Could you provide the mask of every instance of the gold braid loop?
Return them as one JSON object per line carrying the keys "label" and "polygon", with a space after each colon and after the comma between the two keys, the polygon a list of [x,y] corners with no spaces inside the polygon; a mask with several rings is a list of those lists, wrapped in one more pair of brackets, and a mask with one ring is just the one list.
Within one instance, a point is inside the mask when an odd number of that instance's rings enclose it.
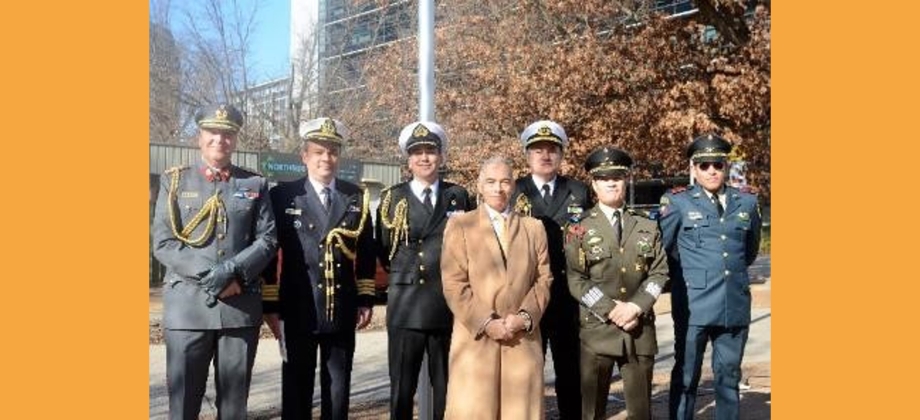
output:
{"label": "gold braid loop", "polygon": [[381,210],[380,214],[381,222],[390,232],[390,236],[391,248],[388,259],[392,259],[397,250],[399,241],[402,239],[408,244],[408,233],[407,212],[408,204],[406,198],[401,199],[396,205],[393,214],[393,218],[388,220],[387,215],[389,214],[392,190],[388,190],[381,203]]}
{"label": "gold braid loop", "polygon": [[345,238],[356,239],[361,233],[365,227],[369,212],[369,193],[367,189],[363,189],[363,200],[361,212],[361,217],[357,228],[353,230],[346,229],[341,227],[333,229],[326,235],[326,240],[324,260],[325,268],[324,272],[325,282],[327,309],[327,319],[332,319],[334,314],[335,277],[334,274],[334,256],[333,247],[338,249],[350,260],[355,261],[357,249],[349,249],[345,242]]}
{"label": "gold braid loop", "polygon": [[[171,170],[172,174],[169,191],[168,198],[170,204],[170,219],[173,235],[182,242],[190,246],[197,247],[201,246],[210,238],[214,231],[218,216],[224,209],[224,204],[219,196],[221,190],[217,190],[205,203],[199,211],[180,232],[179,230],[178,211],[178,204],[176,194],[178,189],[180,169]],[[198,237],[193,239],[189,237],[206,217],[207,222],[204,232]]]}
{"label": "gold braid loop", "polygon": [[528,197],[524,194],[520,194],[517,199],[514,206],[514,211],[520,214],[527,216],[532,216],[532,205]]}

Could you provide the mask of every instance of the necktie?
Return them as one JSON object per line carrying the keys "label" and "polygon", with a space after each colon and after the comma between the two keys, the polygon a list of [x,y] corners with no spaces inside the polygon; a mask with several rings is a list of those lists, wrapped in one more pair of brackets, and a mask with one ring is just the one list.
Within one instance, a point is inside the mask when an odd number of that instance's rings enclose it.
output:
{"label": "necktie", "polygon": [[330,188],[326,187],[324,187],[322,191],[321,197],[321,201],[323,206],[327,213],[328,213],[330,205],[330,198],[331,192]]}
{"label": "necktie", "polygon": [[721,217],[724,213],[724,209],[719,198],[717,194],[712,194],[711,198],[717,210],[719,216]]}
{"label": "necktie", "polygon": [[426,208],[429,212],[433,211],[433,206],[431,198],[431,193],[432,191],[430,187],[427,187],[423,189],[423,203]]}
{"label": "necktie", "polygon": [[552,198],[550,190],[550,186],[548,184],[544,184],[542,187],[543,194],[542,195],[544,203],[548,206],[550,203]]}
{"label": "necktie", "polygon": [[611,218],[611,222],[614,232],[614,236],[615,242],[619,245],[621,240],[622,232],[622,228],[620,220],[620,210],[615,210]]}

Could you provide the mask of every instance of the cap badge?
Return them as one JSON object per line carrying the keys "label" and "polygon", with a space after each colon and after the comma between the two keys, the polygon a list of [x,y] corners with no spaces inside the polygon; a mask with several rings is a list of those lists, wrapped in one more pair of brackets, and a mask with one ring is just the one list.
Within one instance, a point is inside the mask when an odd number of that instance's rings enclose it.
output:
{"label": "cap badge", "polygon": [[228,114],[227,110],[222,106],[215,111],[215,117],[219,120],[227,120]]}
{"label": "cap badge", "polygon": [[418,124],[412,133],[413,137],[424,137],[428,136],[430,132],[429,131],[423,124]]}
{"label": "cap badge", "polygon": [[327,118],[321,126],[321,133],[325,135],[337,136],[337,133],[335,124],[331,118]]}
{"label": "cap badge", "polygon": [[540,136],[548,136],[552,135],[552,132],[549,126],[544,125],[539,128],[536,133]]}

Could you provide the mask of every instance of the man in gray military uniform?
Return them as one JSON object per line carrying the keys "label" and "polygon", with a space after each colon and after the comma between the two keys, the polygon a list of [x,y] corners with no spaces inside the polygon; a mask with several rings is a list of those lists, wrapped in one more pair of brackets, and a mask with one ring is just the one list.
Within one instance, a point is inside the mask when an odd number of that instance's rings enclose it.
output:
{"label": "man in gray military uniform", "polygon": [[231,164],[231,156],[237,145],[237,135],[244,121],[241,113],[229,104],[203,108],[196,116],[201,160],[194,165],[169,169],[161,178],[152,231],[154,239],[154,255],[167,269],[163,295],[170,419],[197,419],[212,358],[215,370],[218,417],[224,419],[246,419],[248,393],[262,315],[260,274],[275,253],[277,245],[275,225],[265,179],[259,175]]}
{"label": "man in gray military uniform", "polygon": [[741,362],[748,333],[751,314],[750,282],[746,268],[755,261],[759,248],[761,221],[756,195],[725,185],[729,169],[727,159],[732,147],[729,142],[714,134],[696,138],[688,147],[687,156],[691,161],[691,172],[698,185],[663,195],[660,222],[664,247],[668,254],[672,289],[672,313],[675,329],[675,363],[672,371],[670,391],[670,414],[672,419],[692,419],[703,358],[709,340],[713,343],[712,360],[716,401],[716,419],[739,419],[739,382],[741,378]]}
{"label": "man in gray military uniform", "polygon": [[447,137],[440,125],[432,122],[415,122],[402,129],[398,140],[401,151],[407,158],[412,177],[410,181],[395,185],[384,191],[376,221],[379,259],[388,273],[387,325],[391,392],[390,418],[396,420],[412,420],[414,410],[414,399],[423,358],[427,352],[430,382],[433,389],[433,419],[443,419],[445,409],[448,377],[448,363],[453,317],[444,297],[441,279],[440,260],[444,230],[449,217],[463,213],[473,208],[468,192],[463,187],[440,179],[439,170],[447,150]]}
{"label": "man in gray military uniform", "polygon": [[580,316],[582,419],[604,419],[612,369],[617,365],[624,380],[624,392],[628,419],[651,419],[650,403],[654,356],[658,351],[653,307],[668,279],[666,257],[661,245],[658,226],[643,215],[625,207],[626,186],[633,160],[625,151],[611,147],[605,147],[592,152],[586,159],[585,168],[593,178],[591,184],[600,202],[577,224],[571,225],[567,233],[565,250],[568,267],[567,279],[570,292],[581,304]]}

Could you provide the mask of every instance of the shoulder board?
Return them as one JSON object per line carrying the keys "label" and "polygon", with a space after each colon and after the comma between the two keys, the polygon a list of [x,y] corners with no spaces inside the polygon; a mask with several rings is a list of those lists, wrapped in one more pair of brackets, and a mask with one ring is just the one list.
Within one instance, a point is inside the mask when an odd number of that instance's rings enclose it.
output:
{"label": "shoulder board", "polygon": [[260,177],[264,177],[261,173],[251,168],[246,167],[234,166],[244,172],[249,173],[247,174],[255,175]]}
{"label": "shoulder board", "polygon": [[756,187],[746,185],[737,189],[742,193],[753,195],[757,195],[759,191],[760,190]]}
{"label": "shoulder board", "polygon": [[669,192],[670,194],[674,194],[675,195],[684,192],[689,191],[693,189],[693,186],[674,186]]}
{"label": "shoulder board", "polygon": [[650,214],[648,211],[642,210],[637,209],[627,208],[627,212],[632,215],[645,218],[650,218]]}
{"label": "shoulder board", "polygon": [[184,170],[186,170],[190,168],[190,166],[186,165],[181,165],[179,166],[175,166],[168,169],[163,173],[170,174],[171,174],[175,172],[180,172]]}

